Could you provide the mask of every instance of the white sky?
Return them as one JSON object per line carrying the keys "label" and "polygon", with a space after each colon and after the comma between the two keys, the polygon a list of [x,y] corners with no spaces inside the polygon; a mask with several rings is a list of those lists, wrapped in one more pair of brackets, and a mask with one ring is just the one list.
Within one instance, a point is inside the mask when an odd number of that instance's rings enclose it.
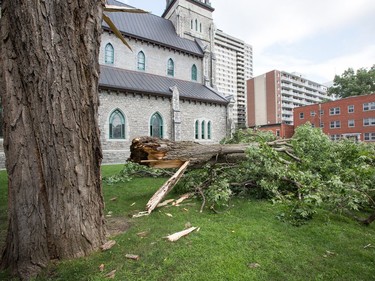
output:
{"label": "white sky", "polygon": [[[281,1],[271,0],[254,1],[244,0],[211,0],[212,6],[215,10],[213,14],[216,27],[231,35],[243,40],[253,46],[254,77],[274,69],[301,73],[307,78],[322,83],[332,81],[335,74],[341,75],[347,68],[351,67],[355,69],[362,67],[368,68],[375,64],[375,0],[285,0]],[[166,4],[166,0],[121,0],[130,5],[144,9],[160,16],[164,10]]]}

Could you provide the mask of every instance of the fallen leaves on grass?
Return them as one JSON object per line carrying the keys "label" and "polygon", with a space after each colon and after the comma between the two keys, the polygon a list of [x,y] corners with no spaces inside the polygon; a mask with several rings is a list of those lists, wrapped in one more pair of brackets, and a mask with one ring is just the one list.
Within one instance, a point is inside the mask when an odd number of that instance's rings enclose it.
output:
{"label": "fallen leaves on grass", "polygon": [[250,263],[249,262],[248,267],[254,269],[260,267],[260,264],[258,263]]}
{"label": "fallen leaves on grass", "polygon": [[104,271],[105,266],[106,265],[102,264],[99,266],[99,271],[102,272]]}
{"label": "fallen leaves on grass", "polygon": [[114,279],[115,277],[116,270],[113,270],[104,276],[109,279]]}
{"label": "fallen leaves on grass", "polygon": [[326,254],[323,255],[323,257],[328,258],[326,257],[334,256],[337,254],[335,252],[326,250]]}
{"label": "fallen leaves on grass", "polygon": [[149,232],[147,231],[142,231],[144,232],[140,232],[136,234],[137,236],[143,238],[147,236]]}

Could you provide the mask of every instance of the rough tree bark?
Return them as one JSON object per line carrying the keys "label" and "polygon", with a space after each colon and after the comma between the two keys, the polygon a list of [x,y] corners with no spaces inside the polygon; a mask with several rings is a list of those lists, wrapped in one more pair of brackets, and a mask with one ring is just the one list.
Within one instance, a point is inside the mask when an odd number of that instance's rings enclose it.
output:
{"label": "rough tree bark", "polygon": [[130,149],[131,153],[129,160],[138,163],[157,168],[177,168],[187,161],[190,161],[190,167],[198,167],[211,162],[219,163],[226,162],[236,162],[246,158],[245,151],[251,144],[233,144],[219,145],[221,144],[203,145],[195,142],[185,141],[174,142],[169,140],[150,137],[140,137],[133,139]]}
{"label": "rough tree bark", "polygon": [[4,148],[7,160],[6,164],[9,180],[9,225],[6,243],[1,262],[2,268],[9,268],[22,279],[27,279],[36,274],[52,259],[71,258],[85,255],[99,248],[105,241],[105,232],[103,210],[103,201],[100,176],[100,165],[102,157],[97,120],[98,110],[98,87],[99,67],[98,60],[103,0],[41,1],[3,0],[1,24],[1,94],[4,111]]}

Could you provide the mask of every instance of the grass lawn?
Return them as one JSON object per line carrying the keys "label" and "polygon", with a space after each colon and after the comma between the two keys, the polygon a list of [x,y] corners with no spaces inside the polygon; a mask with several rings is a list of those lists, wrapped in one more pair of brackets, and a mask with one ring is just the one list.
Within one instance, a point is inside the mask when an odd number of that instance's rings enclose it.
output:
{"label": "grass lawn", "polygon": [[[118,243],[107,252],[98,252],[89,257],[70,261],[65,261],[47,268],[37,280],[106,280],[105,275],[111,271],[116,270],[115,280],[190,280],[322,280],[375,280],[375,226],[364,227],[345,217],[322,212],[306,225],[295,227],[277,220],[276,216],[282,211],[282,207],[265,201],[235,199],[231,201],[232,209],[222,214],[214,214],[208,210],[199,213],[200,201],[195,199],[185,202],[179,207],[158,208],[150,216],[130,219],[128,215],[143,210],[147,201],[165,180],[148,178],[134,180],[128,183],[102,186],[106,203],[106,215],[111,211],[112,217],[127,217],[130,227],[128,231],[112,238]],[[5,172],[0,172],[0,239],[4,239],[6,224],[6,189]],[[200,232],[194,232],[174,243],[166,241],[163,237],[183,229],[188,221],[191,225],[200,227]],[[103,166],[103,175],[107,176],[120,170],[122,166]],[[135,254],[140,256],[140,260],[136,261],[124,258],[126,254]],[[0,272],[0,280],[8,280],[5,272]],[[145,237],[137,236],[141,232],[148,232]],[[101,273],[99,267],[102,263],[106,266]],[[177,194],[170,194],[170,198],[178,198]],[[118,198],[114,201],[109,201],[114,197]]]}

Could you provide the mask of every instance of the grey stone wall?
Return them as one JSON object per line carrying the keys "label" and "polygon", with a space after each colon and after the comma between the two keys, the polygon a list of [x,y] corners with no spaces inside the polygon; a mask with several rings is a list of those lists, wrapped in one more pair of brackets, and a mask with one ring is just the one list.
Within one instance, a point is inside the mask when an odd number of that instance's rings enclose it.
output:
{"label": "grey stone wall", "polygon": [[[102,163],[124,163],[130,154],[130,146],[132,139],[141,136],[149,136],[150,118],[156,111],[163,117],[163,132],[164,138],[172,139],[173,118],[172,103],[171,99],[138,94],[130,94],[102,91],[100,93],[99,121],[104,159]],[[203,143],[217,143],[226,136],[226,106],[210,104],[199,102],[186,101],[180,100],[181,127],[181,140],[197,141]],[[115,140],[109,139],[109,119],[112,112],[118,108],[124,114],[126,131],[124,140]],[[212,136],[211,140],[195,140],[195,122],[198,118],[201,120],[211,121],[212,127]]]}
{"label": "grey stone wall", "polygon": [[99,57],[99,63],[105,65],[104,56],[106,43],[111,43],[114,48],[114,64],[108,65],[116,67],[135,71],[139,71],[137,68],[137,56],[140,51],[143,51],[145,55],[145,72],[148,73],[163,76],[167,76],[167,63],[170,57],[174,61],[175,71],[174,78],[189,81],[191,81],[191,69],[193,64],[197,65],[198,72],[197,83],[202,83],[203,79],[203,62],[202,58],[195,56],[173,51],[166,48],[144,42],[127,39],[133,51],[130,51],[115,35],[104,32],[101,39],[102,40]]}

